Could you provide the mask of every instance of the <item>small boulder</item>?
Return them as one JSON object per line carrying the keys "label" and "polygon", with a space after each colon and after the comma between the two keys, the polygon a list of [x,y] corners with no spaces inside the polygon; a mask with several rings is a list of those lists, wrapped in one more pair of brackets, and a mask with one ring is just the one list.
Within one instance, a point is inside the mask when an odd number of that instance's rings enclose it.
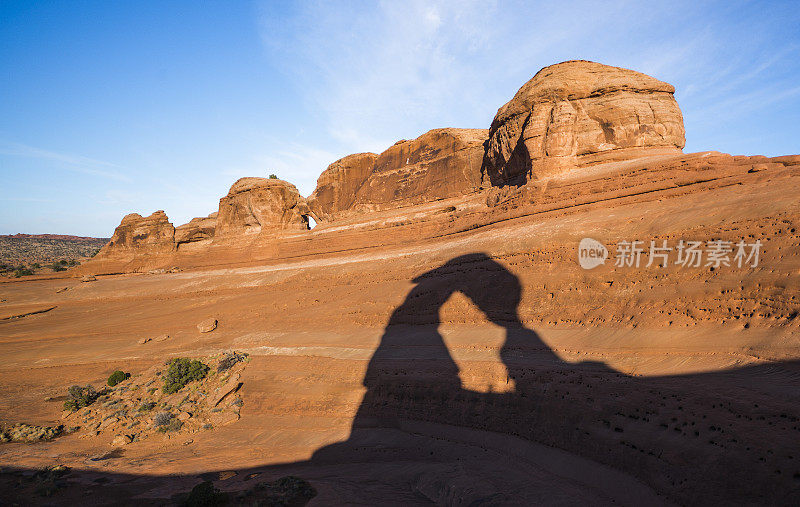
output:
{"label": "small boulder", "polygon": [[119,422],[119,419],[115,417],[111,417],[106,419],[101,422],[98,429],[102,430],[110,427],[114,425]]}
{"label": "small boulder", "polygon": [[197,326],[198,331],[202,333],[207,333],[212,331],[216,329],[217,325],[217,320],[213,318],[209,318],[200,322]]}
{"label": "small boulder", "polygon": [[190,414],[187,412],[183,411],[179,413],[177,417],[180,421],[185,421],[191,418],[191,414]]}
{"label": "small boulder", "polygon": [[142,345],[148,342],[152,341],[153,340],[149,337],[144,337],[137,341],[138,345]]}
{"label": "small boulder", "polygon": [[240,377],[240,374],[234,374],[222,387],[218,388],[210,399],[209,397],[209,403],[211,407],[215,407],[228,395],[238,390],[241,385],[239,381]]}
{"label": "small boulder", "polygon": [[96,281],[97,279],[95,276],[91,275],[85,275],[81,278],[81,282],[89,282]]}
{"label": "small boulder", "polygon": [[158,336],[154,339],[156,342],[162,342],[167,340],[171,337],[167,334],[163,334]]}
{"label": "small boulder", "polygon": [[128,435],[118,435],[112,440],[111,444],[115,446],[119,446],[126,445],[132,442],[132,438]]}

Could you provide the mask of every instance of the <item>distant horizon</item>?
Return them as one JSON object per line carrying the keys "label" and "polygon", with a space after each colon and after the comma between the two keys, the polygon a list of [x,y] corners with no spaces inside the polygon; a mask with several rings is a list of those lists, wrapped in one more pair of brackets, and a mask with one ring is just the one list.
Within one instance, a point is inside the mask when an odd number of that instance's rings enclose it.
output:
{"label": "distant horizon", "polygon": [[351,153],[381,152],[400,139],[413,139],[434,128],[488,128],[495,114],[541,68],[567,60],[588,60],[638,71],[674,85],[686,128],[686,153],[707,151],[772,156],[800,154],[797,125],[800,118],[800,11],[792,1],[766,2],[746,1],[664,4],[612,0],[599,8],[588,2],[545,3],[412,0],[401,5],[386,2],[322,5],[311,2],[211,2],[199,7],[192,2],[117,4],[95,1],[57,2],[41,5],[16,0],[0,3],[0,63],[7,71],[0,78],[0,234],[54,234],[108,238],[125,215],[163,210],[176,227],[217,210],[219,200],[239,177],[275,175],[297,186],[302,196],[309,196],[327,165]]}

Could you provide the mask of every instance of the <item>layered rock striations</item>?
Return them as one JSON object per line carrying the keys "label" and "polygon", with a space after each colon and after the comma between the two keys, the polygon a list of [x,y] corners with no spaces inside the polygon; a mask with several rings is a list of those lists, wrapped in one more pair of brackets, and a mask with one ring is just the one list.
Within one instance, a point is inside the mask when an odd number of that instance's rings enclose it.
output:
{"label": "layered rock striations", "polygon": [[230,189],[227,195],[220,200],[219,209],[216,221],[215,237],[258,234],[262,232],[285,230],[308,230],[308,217],[311,213],[307,204],[294,185],[283,180],[252,177],[238,179]]}
{"label": "layered rock striations", "polygon": [[415,139],[399,141],[379,155],[366,153],[348,156],[330,165],[318,180],[317,188],[308,200],[312,210],[321,218],[329,220],[334,219],[349,211],[378,211],[458,196],[478,190],[481,184],[481,164],[487,132],[481,129],[462,129],[446,128],[432,130]]}
{"label": "layered rock striations", "polygon": [[632,158],[654,149],[679,152],[685,145],[685,136],[682,115],[674,96],[674,86],[641,73],[588,61],[569,61],[543,68],[517,92],[513,99],[499,109],[491,125],[483,166],[484,177],[493,184],[522,183],[528,180],[554,175],[581,164],[613,158]]}

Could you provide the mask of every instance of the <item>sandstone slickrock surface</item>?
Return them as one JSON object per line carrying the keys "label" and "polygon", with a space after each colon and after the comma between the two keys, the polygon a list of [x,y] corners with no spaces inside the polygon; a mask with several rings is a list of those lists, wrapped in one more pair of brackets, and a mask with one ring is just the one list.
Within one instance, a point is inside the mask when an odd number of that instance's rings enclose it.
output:
{"label": "sandstone slickrock surface", "polygon": [[252,177],[238,179],[230,189],[227,195],[220,200],[215,236],[230,236],[255,234],[272,230],[307,230],[310,211],[305,200],[294,185],[283,180]]}
{"label": "sandstone slickrock surface", "polygon": [[102,248],[98,254],[97,258],[109,257],[117,255],[129,255],[135,252],[150,255],[156,255],[174,250],[175,228],[169,221],[164,211],[159,210],[147,217],[134,213],[125,216],[115,231],[109,243]]}
{"label": "sandstone slickrock surface", "polygon": [[499,109],[492,123],[483,168],[485,176],[492,184],[499,185],[554,175],[577,164],[592,162],[601,154],[608,157],[632,158],[646,149],[660,148],[675,151],[682,149],[685,143],[682,114],[675,99],[673,86],[641,73],[588,61],[569,61],[543,68],[517,92],[513,99]]}
{"label": "sandstone slickrock surface", "polygon": [[310,206],[319,217],[326,219],[335,218],[343,212],[353,210],[358,212],[383,210],[438,200],[461,195],[476,191],[481,185],[480,165],[482,160],[487,131],[480,129],[467,129],[445,128],[432,130],[415,139],[399,141],[379,155],[367,153],[348,156],[330,165],[320,177],[315,191],[309,199]]}

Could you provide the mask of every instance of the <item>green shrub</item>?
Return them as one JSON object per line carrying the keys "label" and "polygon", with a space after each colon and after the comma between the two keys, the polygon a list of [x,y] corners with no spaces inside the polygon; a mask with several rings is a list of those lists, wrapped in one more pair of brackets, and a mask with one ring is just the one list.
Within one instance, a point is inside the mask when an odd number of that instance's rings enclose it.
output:
{"label": "green shrub", "polygon": [[138,409],[139,412],[147,412],[155,408],[156,404],[157,403],[150,401],[152,402],[146,402],[141,405]]}
{"label": "green shrub", "polygon": [[111,387],[113,387],[127,379],[130,378],[131,374],[124,372],[120,370],[116,370],[108,377],[107,384]]}
{"label": "green shrub", "polygon": [[278,179],[277,175],[273,174],[270,174],[269,177],[269,179]]}
{"label": "green shrub", "polygon": [[182,505],[189,507],[205,507],[222,506],[227,504],[229,500],[228,495],[214,487],[212,481],[206,481],[195,486],[186,498]]}
{"label": "green shrub", "polygon": [[50,266],[52,270],[56,272],[65,271],[66,269],[58,263],[56,262],[55,262]]}
{"label": "green shrub", "polygon": [[28,276],[34,274],[32,270],[25,268],[19,268],[15,271],[14,276],[17,278],[24,276]]}
{"label": "green shrub", "polygon": [[177,392],[190,382],[205,378],[209,370],[209,366],[197,360],[191,360],[187,358],[175,358],[168,362],[168,369],[164,376],[163,393],[170,394]]}
{"label": "green shrub", "polygon": [[65,410],[75,411],[81,408],[91,405],[99,396],[99,392],[98,394],[90,384],[85,387],[75,385],[68,388],[68,399],[65,401],[63,406]]}

